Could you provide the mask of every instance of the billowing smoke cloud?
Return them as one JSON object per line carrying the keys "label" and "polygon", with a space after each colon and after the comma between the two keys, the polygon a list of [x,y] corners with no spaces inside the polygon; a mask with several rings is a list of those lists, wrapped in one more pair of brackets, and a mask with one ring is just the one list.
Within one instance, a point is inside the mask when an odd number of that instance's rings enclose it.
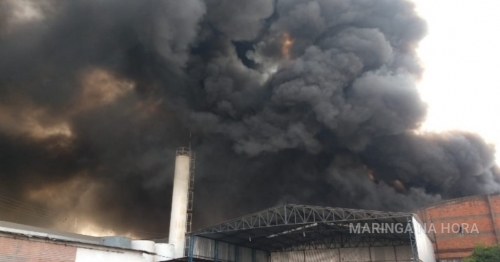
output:
{"label": "billowing smoke cloud", "polygon": [[[195,199],[195,227],[201,227],[252,211],[284,202],[386,210],[410,210],[442,199],[500,191],[500,176],[494,161],[494,149],[476,135],[463,132],[421,133],[418,129],[426,114],[426,105],[420,99],[416,86],[423,70],[414,51],[425,35],[426,23],[417,16],[411,3],[403,0],[366,1],[362,0],[260,0],[231,2],[216,0],[153,1],[113,0],[103,1],[7,0],[0,3],[0,194],[30,205],[28,210],[20,208],[18,202],[1,201],[2,219],[101,234],[115,233],[157,238],[167,232],[175,148],[191,142],[197,153],[197,176]],[[37,213],[34,207],[49,211]]]}

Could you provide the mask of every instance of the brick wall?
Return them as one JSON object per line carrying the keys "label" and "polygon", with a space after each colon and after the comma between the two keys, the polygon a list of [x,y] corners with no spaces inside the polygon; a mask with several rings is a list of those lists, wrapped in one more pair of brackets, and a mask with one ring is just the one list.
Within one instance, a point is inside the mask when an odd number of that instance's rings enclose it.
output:
{"label": "brick wall", "polygon": [[435,228],[429,235],[437,240],[434,247],[436,254],[436,258],[443,260],[459,259],[467,256],[471,254],[473,248],[478,244],[491,245],[497,244],[498,240],[498,231],[500,223],[500,195],[491,195],[489,196],[475,196],[445,201],[421,209],[416,212],[429,230],[431,222]]}
{"label": "brick wall", "polygon": [[35,240],[23,237],[17,238],[12,237],[0,236],[0,261],[3,262],[74,262],[76,258],[76,247],[67,246],[63,244],[54,243]]}

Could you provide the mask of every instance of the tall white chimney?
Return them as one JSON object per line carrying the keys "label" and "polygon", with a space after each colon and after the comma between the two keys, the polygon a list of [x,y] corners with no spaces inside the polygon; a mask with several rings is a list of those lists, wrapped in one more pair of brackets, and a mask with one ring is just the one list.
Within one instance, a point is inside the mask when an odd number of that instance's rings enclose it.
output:
{"label": "tall white chimney", "polygon": [[176,155],[173,190],[170,224],[169,239],[169,243],[174,245],[174,258],[179,258],[184,257],[185,244],[186,240],[186,229],[187,215],[190,173],[190,163],[191,153],[189,148],[178,148],[176,151]]}

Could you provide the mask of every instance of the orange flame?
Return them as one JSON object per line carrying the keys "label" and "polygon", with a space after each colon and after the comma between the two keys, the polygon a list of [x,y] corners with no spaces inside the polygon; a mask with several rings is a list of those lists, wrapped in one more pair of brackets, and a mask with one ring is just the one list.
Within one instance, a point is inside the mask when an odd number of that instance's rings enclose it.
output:
{"label": "orange flame", "polygon": [[290,51],[292,46],[294,42],[291,38],[289,34],[290,33],[285,32],[283,35],[284,40],[282,44],[282,49],[281,47],[282,54],[285,58],[289,59],[290,57]]}

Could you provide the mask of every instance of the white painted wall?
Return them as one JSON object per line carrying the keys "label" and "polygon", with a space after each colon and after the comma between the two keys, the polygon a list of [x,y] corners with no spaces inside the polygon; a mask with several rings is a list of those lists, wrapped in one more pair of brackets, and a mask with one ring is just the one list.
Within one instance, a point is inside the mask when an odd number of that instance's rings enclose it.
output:
{"label": "white painted wall", "polygon": [[425,230],[419,222],[414,218],[412,218],[415,234],[415,236],[417,244],[417,248],[419,256],[419,259],[424,262],[436,262],[435,258],[433,246],[432,242],[430,240],[427,235]]}
{"label": "white painted wall", "polygon": [[160,244],[155,244],[155,251],[156,255],[154,258],[154,262],[156,262],[168,260],[172,260],[174,257],[174,247],[172,244],[158,243]]}
{"label": "white painted wall", "polygon": [[76,258],[75,262],[144,262],[147,260],[143,257],[142,252],[138,252],[123,250],[125,251],[121,251],[112,250],[114,251],[107,250],[103,250],[83,248],[77,248]]}
{"label": "white painted wall", "polygon": [[[133,240],[131,243],[131,248],[136,250],[145,251],[151,253],[155,253],[155,243],[154,241],[146,240]],[[145,257],[145,262],[154,262],[154,258],[155,256],[150,254],[144,253],[143,254],[144,259]]]}

